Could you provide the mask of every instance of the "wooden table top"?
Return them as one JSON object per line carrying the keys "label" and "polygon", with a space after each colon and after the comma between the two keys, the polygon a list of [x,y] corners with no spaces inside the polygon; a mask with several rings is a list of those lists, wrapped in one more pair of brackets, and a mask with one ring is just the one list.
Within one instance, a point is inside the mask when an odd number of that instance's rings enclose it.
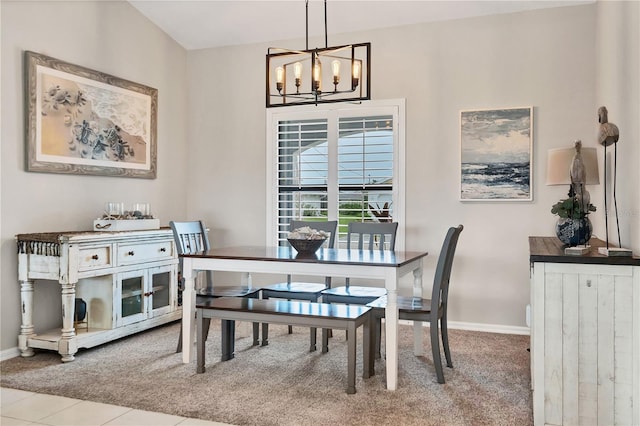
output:
{"label": "wooden table top", "polygon": [[239,247],[218,248],[201,253],[179,255],[183,257],[204,258],[262,261],[267,261],[344,264],[395,267],[400,267],[428,255],[428,252],[404,251],[341,249],[320,249],[313,255],[299,255],[295,249],[288,247],[243,246]]}
{"label": "wooden table top", "polygon": [[[570,263],[590,264],[629,265],[636,266],[640,266],[640,257],[635,256],[627,257],[606,256],[598,253],[598,247],[606,247],[606,242],[596,238],[591,238],[589,242],[590,246],[589,252],[583,255],[568,255],[564,254],[565,245],[556,237],[549,237],[529,236],[530,262]],[[611,243],[609,247],[614,247]]]}

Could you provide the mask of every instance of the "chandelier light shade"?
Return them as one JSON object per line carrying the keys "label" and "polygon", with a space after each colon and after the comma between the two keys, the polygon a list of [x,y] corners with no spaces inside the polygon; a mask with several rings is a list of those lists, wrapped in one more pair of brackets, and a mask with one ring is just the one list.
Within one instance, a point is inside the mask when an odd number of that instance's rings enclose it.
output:
{"label": "chandelier light shade", "polygon": [[277,48],[269,48],[266,57],[266,108],[272,107],[339,102],[356,102],[370,99],[370,71],[371,43],[365,43],[328,47],[326,29],[326,0],[325,1],[325,48],[308,49],[308,0],[306,4],[306,50],[292,50]]}

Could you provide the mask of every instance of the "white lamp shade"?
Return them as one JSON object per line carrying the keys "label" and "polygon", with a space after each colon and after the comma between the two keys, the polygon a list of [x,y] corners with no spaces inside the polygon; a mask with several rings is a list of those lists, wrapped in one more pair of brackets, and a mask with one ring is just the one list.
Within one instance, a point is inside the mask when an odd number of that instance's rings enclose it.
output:
{"label": "white lamp shade", "polygon": [[[576,152],[575,148],[566,148],[552,149],[548,151],[546,185],[566,185],[571,184],[570,168]],[[599,173],[597,159],[597,148],[586,148],[582,147],[581,154],[586,172],[586,184],[592,185],[599,184]]]}

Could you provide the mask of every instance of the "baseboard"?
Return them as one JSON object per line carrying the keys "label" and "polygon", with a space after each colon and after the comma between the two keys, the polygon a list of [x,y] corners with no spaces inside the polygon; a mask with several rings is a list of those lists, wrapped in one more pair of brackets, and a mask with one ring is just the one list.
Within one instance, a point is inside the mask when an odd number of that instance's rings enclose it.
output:
{"label": "baseboard", "polygon": [[[448,321],[448,329],[456,329],[474,331],[487,332],[503,334],[529,335],[530,331],[529,327],[503,325],[495,324],[473,323],[464,322]],[[400,320],[401,324],[411,325],[414,322],[405,320]],[[429,323],[423,323],[423,326],[429,327]]]}
{"label": "baseboard", "polygon": [[18,347],[15,347],[0,351],[0,361],[3,361],[9,359],[14,358],[20,355],[20,351],[19,351]]}

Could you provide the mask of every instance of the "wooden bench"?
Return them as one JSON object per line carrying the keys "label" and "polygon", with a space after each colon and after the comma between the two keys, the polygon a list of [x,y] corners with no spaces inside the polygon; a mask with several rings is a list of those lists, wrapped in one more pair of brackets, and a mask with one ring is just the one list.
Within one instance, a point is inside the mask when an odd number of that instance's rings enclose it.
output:
{"label": "wooden bench", "polygon": [[[356,331],[359,326],[363,325],[363,378],[368,378],[374,374],[373,357],[371,353],[371,341],[372,343],[370,308],[358,305],[344,305],[294,301],[235,298],[222,298],[202,300],[196,304],[197,314],[197,373],[205,373],[205,339],[204,330],[205,321],[215,318],[222,319],[222,362],[234,358],[235,321],[245,321],[322,328],[323,352],[326,352],[328,337],[328,329],[340,329],[347,330],[349,336],[356,336]],[[347,394],[356,394],[355,381],[356,359],[356,339],[352,338],[348,340],[348,367]]]}

